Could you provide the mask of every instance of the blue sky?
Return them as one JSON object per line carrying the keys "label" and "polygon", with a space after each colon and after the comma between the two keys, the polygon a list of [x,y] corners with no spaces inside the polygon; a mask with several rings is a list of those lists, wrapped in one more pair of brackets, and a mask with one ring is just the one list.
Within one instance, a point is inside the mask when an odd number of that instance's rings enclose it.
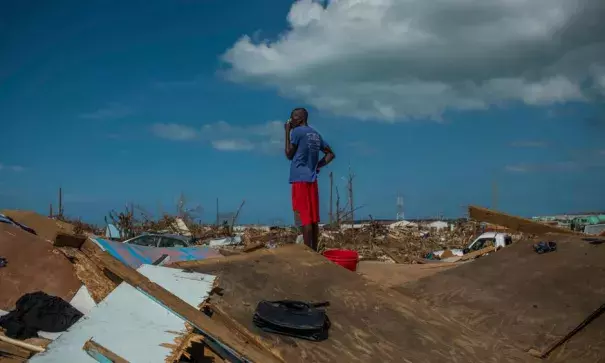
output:
{"label": "blue sky", "polygon": [[[237,1],[128,1],[1,1],[0,11],[0,208],[32,209],[46,214],[51,201],[56,207],[58,186],[63,187],[66,214],[99,223],[108,210],[133,202],[153,212],[173,211],[181,191],[191,205],[203,205],[203,220],[213,221],[217,196],[223,211],[234,210],[245,199],[242,222],[291,221],[288,163],[282,152],[283,124],[293,107],[304,106],[310,110],[310,121],[332,145],[338,158],[329,167],[343,196],[348,165],[355,171],[355,204],[361,207],[357,217],[395,218],[397,193],[402,193],[407,217],[461,216],[464,204],[492,205],[493,184],[497,184],[498,208],[514,214],[529,215],[605,209],[605,49],[601,31],[584,31],[604,10],[595,0],[584,0],[586,12],[573,12],[563,0],[508,3],[490,0],[491,7],[475,6],[470,13],[465,2],[429,6],[419,0],[402,4],[375,0],[303,1],[267,0]],[[320,179],[323,219],[328,214],[328,169]]]}

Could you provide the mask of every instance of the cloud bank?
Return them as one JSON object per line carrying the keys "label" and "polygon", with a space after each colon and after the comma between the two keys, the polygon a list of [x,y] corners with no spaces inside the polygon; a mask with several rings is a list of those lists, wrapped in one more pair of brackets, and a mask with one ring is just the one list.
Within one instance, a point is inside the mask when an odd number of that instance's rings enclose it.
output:
{"label": "cloud bank", "polygon": [[265,153],[272,153],[280,150],[283,146],[283,123],[279,121],[272,121],[261,124],[246,126],[233,125],[224,121],[220,121],[215,123],[205,125],[199,128],[181,124],[171,123],[156,123],[151,126],[151,132],[157,137],[175,141],[191,141],[195,140],[205,142],[212,146],[215,149],[221,151],[251,151],[253,150]]}
{"label": "cloud bank", "polygon": [[367,0],[299,0],[293,4],[287,16],[289,27],[276,39],[255,41],[249,34],[243,36],[221,56],[226,65],[226,75],[233,81],[260,84],[274,88],[287,96],[333,113],[357,118],[393,121],[418,118],[439,120],[445,111],[481,110],[517,102],[539,106],[570,102],[588,102],[605,94],[605,21],[605,1],[599,0]]}

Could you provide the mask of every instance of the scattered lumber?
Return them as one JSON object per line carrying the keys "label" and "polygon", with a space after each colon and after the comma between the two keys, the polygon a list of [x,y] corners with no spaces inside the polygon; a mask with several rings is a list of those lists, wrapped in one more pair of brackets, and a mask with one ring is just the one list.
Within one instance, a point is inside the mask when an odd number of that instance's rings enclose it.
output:
{"label": "scattered lumber", "polygon": [[461,257],[459,261],[466,261],[495,251],[495,247],[494,246],[491,246],[472,252],[466,254],[462,256]]}
{"label": "scattered lumber", "polygon": [[246,253],[252,252],[265,247],[265,243],[261,242],[258,242],[258,243],[251,245],[243,249],[243,252]]}
{"label": "scattered lumber", "polygon": [[211,302],[206,305],[212,312],[212,319],[220,322],[226,326],[246,340],[256,345],[261,349],[265,349],[270,351],[279,358],[283,360],[283,358],[277,350],[274,350],[272,346],[261,339],[258,335],[254,334],[243,325],[229,315],[217,304]]}
{"label": "scattered lumber", "polygon": [[396,263],[399,264],[401,264],[406,263],[400,259],[388,250],[388,248],[381,248],[379,247],[385,254],[387,256],[391,259]]}
{"label": "scattered lumber", "polygon": [[129,362],[91,339],[86,342],[82,348],[87,354],[98,362],[105,363],[129,363]]}
{"label": "scattered lumber", "polygon": [[[146,277],[130,267],[125,265],[121,262],[106,252],[103,252],[88,256],[94,261],[107,270],[124,281],[147,295],[168,310],[192,324],[195,327],[212,338],[234,350],[241,358],[255,362],[271,363],[274,362],[284,362],[270,352],[261,350],[257,346],[246,341],[241,341],[233,337],[233,332],[223,325],[214,321],[200,311],[157,284],[152,282]],[[90,254],[95,252],[90,248],[87,248],[83,253]]]}
{"label": "scattered lumber", "polygon": [[8,356],[12,356],[27,359],[32,355],[32,352],[21,347],[2,341],[0,341],[0,357]]}
{"label": "scattered lumber", "polygon": [[45,350],[44,348],[39,346],[27,343],[26,342],[10,338],[0,334],[0,342],[11,344],[14,346],[26,349],[27,350],[34,352],[44,352]]}
{"label": "scattered lumber", "polygon": [[469,214],[470,218],[480,221],[502,226],[506,227],[511,230],[526,233],[538,235],[550,233],[563,234],[581,234],[579,233],[565,229],[544,224],[527,219],[480,207],[474,206],[469,206]]}

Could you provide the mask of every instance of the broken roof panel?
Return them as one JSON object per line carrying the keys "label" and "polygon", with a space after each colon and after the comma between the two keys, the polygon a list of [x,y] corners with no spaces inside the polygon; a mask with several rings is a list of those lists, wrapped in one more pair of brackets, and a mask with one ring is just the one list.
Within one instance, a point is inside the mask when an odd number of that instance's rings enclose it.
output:
{"label": "broken roof panel", "polygon": [[210,248],[201,246],[191,247],[180,247],[166,248],[141,246],[111,241],[99,238],[90,238],[98,245],[105,251],[106,251],[123,263],[133,268],[137,268],[144,264],[152,264],[166,254],[168,257],[166,263],[185,261],[200,260],[210,258],[223,257],[218,252]]}
{"label": "broken roof panel", "polygon": [[[81,348],[92,336],[95,341],[130,362],[165,362],[176,353],[171,347],[188,332],[184,320],[166,309],[147,295],[128,284],[123,282],[104,300],[85,317],[80,320],[53,342],[44,353],[38,354],[29,360],[34,363],[53,362],[96,362]],[[181,270],[156,266],[144,265],[137,270],[142,274],[196,308],[207,299],[214,284],[215,276],[196,273],[186,273]]]}

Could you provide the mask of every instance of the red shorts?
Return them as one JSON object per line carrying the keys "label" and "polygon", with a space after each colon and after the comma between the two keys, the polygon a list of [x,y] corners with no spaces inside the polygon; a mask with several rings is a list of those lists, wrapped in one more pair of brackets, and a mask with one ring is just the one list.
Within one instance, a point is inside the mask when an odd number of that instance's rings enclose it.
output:
{"label": "red shorts", "polygon": [[319,204],[318,187],[317,182],[292,182],[292,206],[294,211],[298,213],[302,226],[314,224],[319,222]]}

